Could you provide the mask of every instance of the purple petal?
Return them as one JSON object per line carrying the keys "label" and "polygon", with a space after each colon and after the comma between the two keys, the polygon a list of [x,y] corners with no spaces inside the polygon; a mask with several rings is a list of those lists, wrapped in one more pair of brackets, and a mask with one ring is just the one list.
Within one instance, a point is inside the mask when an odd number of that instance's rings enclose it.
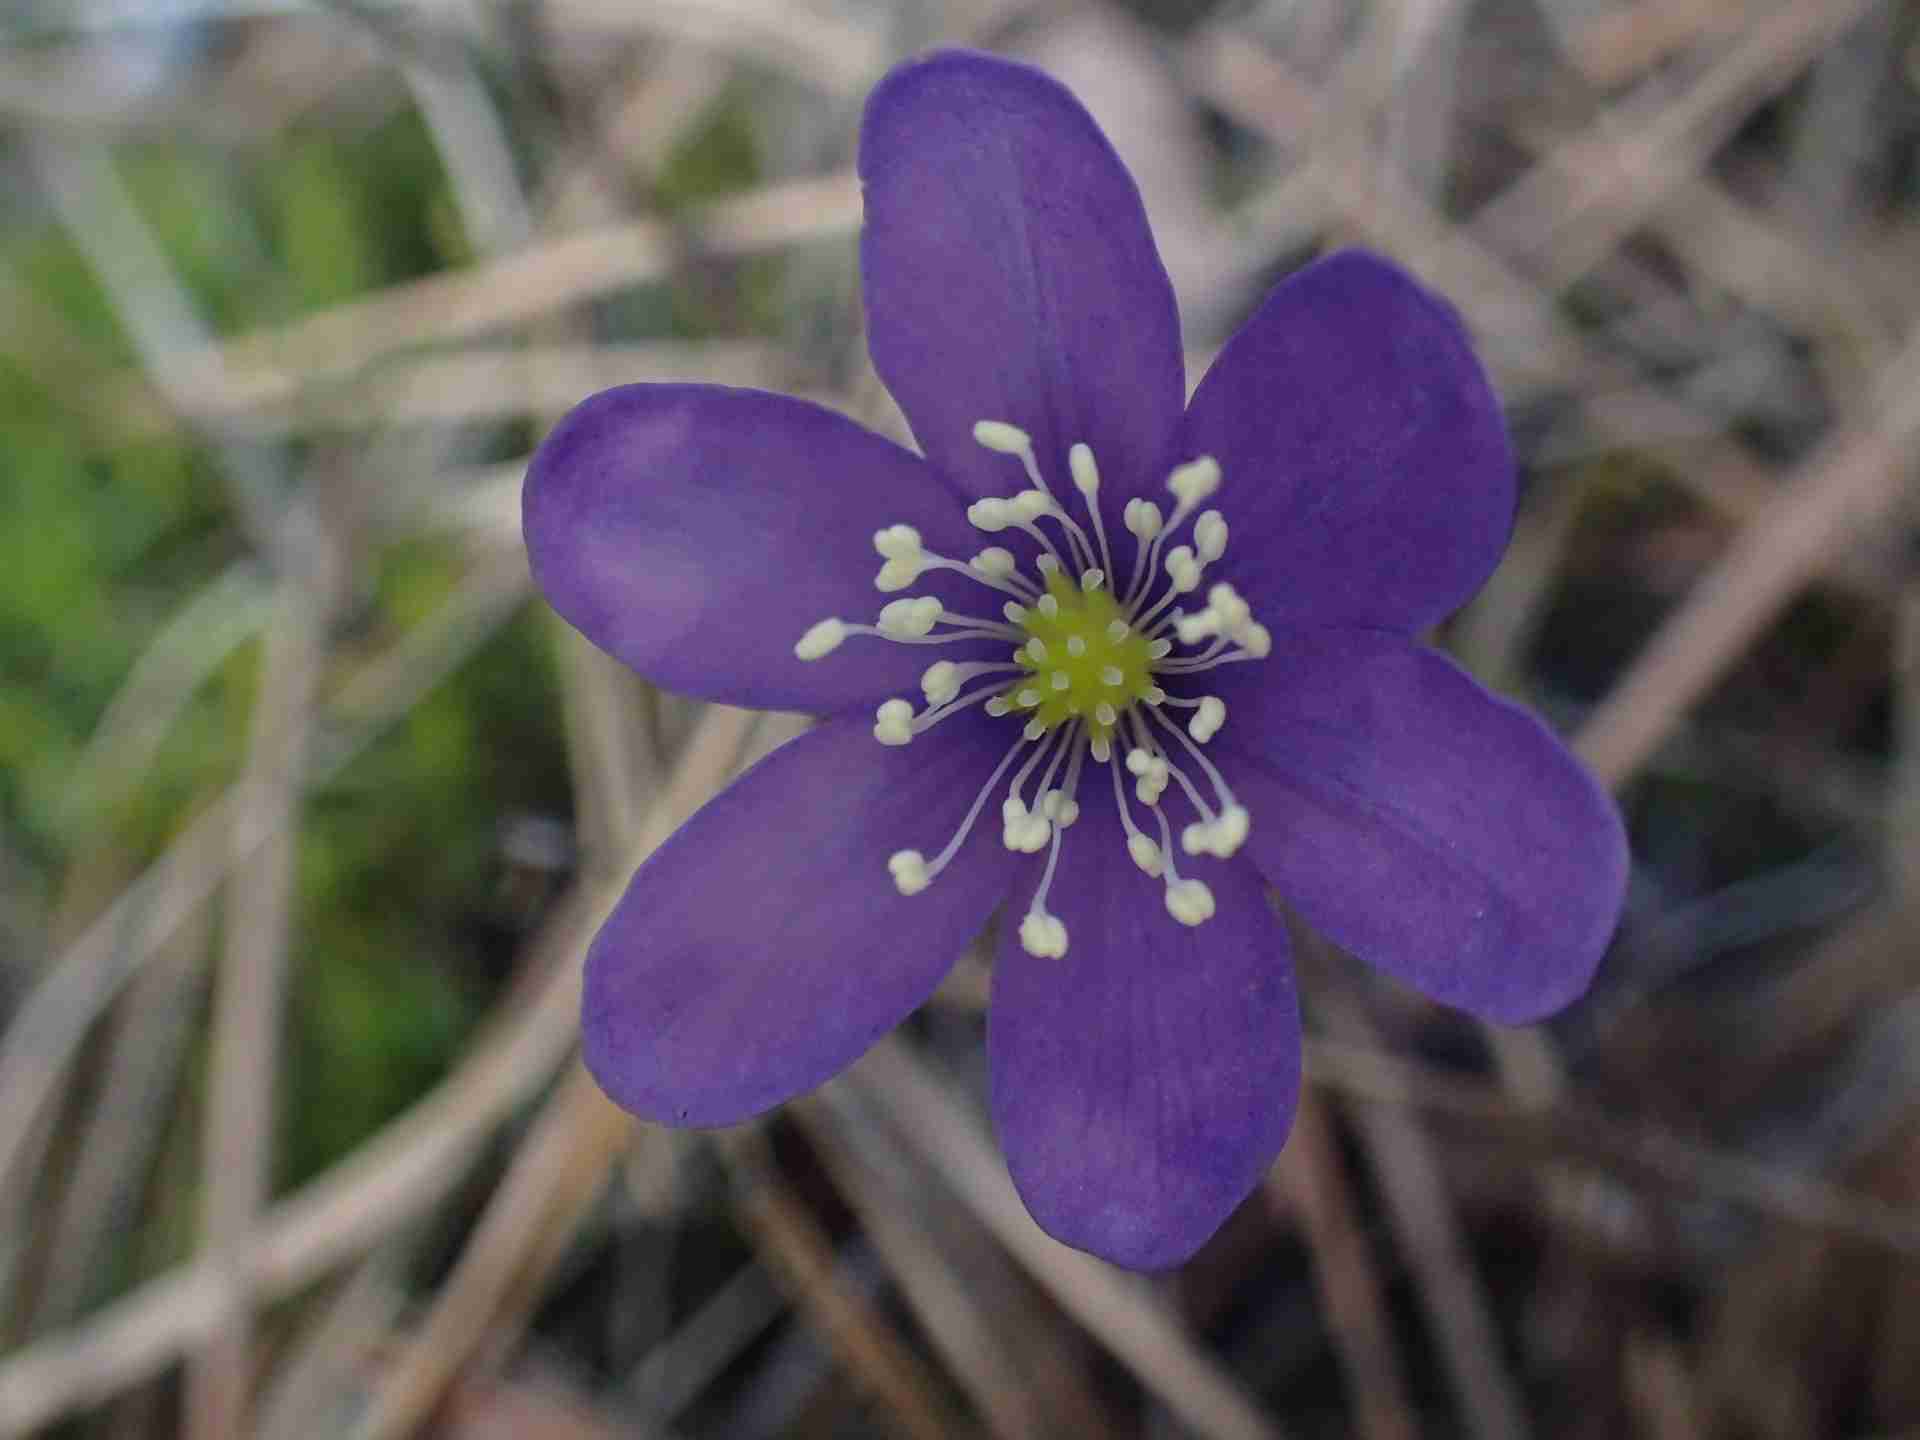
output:
{"label": "purple petal", "polygon": [[921,848],[931,857],[951,835],[1004,749],[1001,728],[962,717],[900,749],[880,745],[861,716],[832,720],[774,752],[704,808],[642,867],[592,945],[587,961],[583,1014],[584,1059],[609,1097],[641,1117],[675,1125],[708,1126],[738,1122],[826,1081],[923,1002],[1011,885],[1013,858],[1000,846],[997,825],[977,826],[953,864],[917,897],[901,897],[888,874],[887,857],[898,848]]}
{"label": "purple petal", "polygon": [[[917,677],[934,658],[962,659],[959,646],[906,646],[855,636],[822,660],[800,662],[793,646],[813,623],[829,616],[869,622],[885,599],[871,583],[882,562],[872,546],[875,531],[894,522],[913,525],[929,548],[964,557],[978,546],[958,501],[919,458],[826,409],[776,394],[696,385],[634,385],[607,390],[581,403],[554,428],[529,467],[523,492],[523,527],[535,579],[556,610],[597,645],[668,689],[749,707],[827,712],[917,690]],[[998,616],[1000,597],[957,576],[917,582],[909,594],[936,593],[960,613]]]}
{"label": "purple petal", "polygon": [[1066,956],[1048,960],[1025,953],[1015,937],[1035,876],[1007,912],[989,1016],[994,1121],[1016,1185],[1035,1220],[1055,1238],[1129,1268],[1156,1270],[1183,1263],[1212,1235],[1259,1180],[1281,1148],[1291,1123],[1300,1080],[1300,1034],[1284,930],[1268,908],[1258,876],[1246,863],[1187,862],[1216,895],[1216,915],[1196,929],[1177,923],[1165,910],[1161,882],[1143,875],[1128,857],[1114,809],[1109,776],[1096,769],[1081,784],[1082,817],[1067,833],[1048,905],[1069,930]]}
{"label": "purple petal", "polygon": [[1180,412],[1185,383],[1176,305],[1134,182],[1088,113],[1064,87],[1035,69],[978,53],[946,52],[894,69],[875,90],[866,107],[858,159],[865,199],[862,261],[870,347],[877,370],[904,411],[926,456],[972,495],[1004,495],[1027,486],[1017,461],[980,450],[971,434],[981,419],[1008,421],[1028,431],[1056,493],[1067,495],[1067,448],[1089,442],[1105,476],[1121,487],[1140,484],[1160,461]]}
{"label": "purple petal", "polygon": [[1238,586],[1268,626],[1289,622],[1379,625],[1409,633],[1446,616],[1474,593],[1495,566],[1509,539],[1515,502],[1513,464],[1498,403],[1454,311],[1398,268],[1366,252],[1346,251],[1314,264],[1283,282],[1227,345],[1196,391],[1182,430],[1181,458],[1211,452],[1224,468],[1219,502],[1235,537],[1220,572]]}
{"label": "purple petal", "polygon": [[1584,993],[1618,919],[1627,875],[1627,847],[1616,808],[1574,757],[1531,713],[1490,695],[1443,656],[1379,631],[1277,632],[1269,660],[1215,672],[1228,712],[1215,760],[1253,816],[1247,850],[1275,888],[1317,929],[1358,956],[1439,1000],[1492,1020],[1519,1024],[1551,1014]]}

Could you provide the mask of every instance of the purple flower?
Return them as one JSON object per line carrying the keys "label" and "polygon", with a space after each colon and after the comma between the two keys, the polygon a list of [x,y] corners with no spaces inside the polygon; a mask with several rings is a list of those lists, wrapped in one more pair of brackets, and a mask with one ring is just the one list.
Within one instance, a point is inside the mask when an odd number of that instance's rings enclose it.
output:
{"label": "purple flower", "polygon": [[1034,1217],[1058,1239],[1135,1268],[1169,1267],[1192,1255],[1256,1183],[1284,1143],[1300,1082],[1300,1034],[1285,931],[1266,900],[1269,884],[1326,936],[1436,999],[1503,1023],[1538,1019],[1584,992],[1623,898],[1626,847],[1612,804],[1547,729],[1411,638],[1467,600],[1503,553],[1516,497],[1498,405],[1452,311],[1391,264],[1356,250],[1331,256],[1281,284],[1227,346],[1187,406],[1175,302],[1132,181],[1082,106],[1042,73],[980,54],[947,53],[894,70],[868,101],[859,155],[867,215],[861,250],[873,361],[919,437],[923,459],[815,405],[771,394],[691,385],[629,385],[587,399],[547,439],[526,477],[523,523],[535,575],[554,607],[598,645],[664,687],[737,705],[813,711],[826,717],[717,797],[644,865],[591,948],[585,981],[584,1056],[610,1097],[640,1116],[678,1126],[736,1123],[827,1080],[926,999],[968,940],[1005,904],[989,1022],[993,1117],[1015,1181]]}

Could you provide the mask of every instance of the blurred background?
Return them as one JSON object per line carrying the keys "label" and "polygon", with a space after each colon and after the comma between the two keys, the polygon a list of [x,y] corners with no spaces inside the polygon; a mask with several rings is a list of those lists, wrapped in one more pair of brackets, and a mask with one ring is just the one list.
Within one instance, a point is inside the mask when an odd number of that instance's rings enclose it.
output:
{"label": "blurred background", "polygon": [[[1920,606],[1911,496],[1920,450],[1920,10],[1900,0],[898,0],[4,0],[0,21],[0,1435],[240,1437],[1285,1436],[1892,1437],[1920,1431]],[[730,774],[800,722],[697,706],[650,690],[573,637],[531,594],[517,527],[522,463],[558,412],[602,385],[687,377],[806,393],[902,436],[861,344],[852,148],[863,94],[895,59],[942,42],[1034,58],[1077,89],[1138,175],[1184,309],[1192,379],[1271,282],[1325,248],[1359,241],[1398,257],[1461,307],[1499,381],[1526,470],[1516,542],[1488,589],[1434,638],[1489,683],[1542,709],[1621,796],[1637,854],[1628,912],[1594,994],[1546,1029],[1485,1031],[1302,941],[1310,1081],[1293,1139],[1265,1186],[1184,1272],[1149,1280],[1116,1272],[1040,1236],[1014,1198],[984,1119],[981,954],[851,1074],[751,1129],[689,1135],[632,1125],[601,1100],[573,1058],[582,945],[632,867]]]}

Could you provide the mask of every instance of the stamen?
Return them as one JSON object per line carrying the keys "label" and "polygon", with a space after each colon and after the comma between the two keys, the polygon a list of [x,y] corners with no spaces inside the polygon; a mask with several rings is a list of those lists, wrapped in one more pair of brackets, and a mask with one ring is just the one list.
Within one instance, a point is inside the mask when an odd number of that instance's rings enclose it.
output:
{"label": "stamen", "polygon": [[817,622],[808,629],[794,647],[795,656],[803,661],[817,660],[832,652],[844,641],[849,632],[849,627],[838,618],[828,618]]}
{"label": "stamen", "polygon": [[1149,876],[1158,877],[1161,873],[1162,862],[1159,848],[1152,839],[1139,830],[1132,820],[1126,801],[1118,761],[1108,764],[1113,780],[1117,811],[1127,838],[1127,846],[1130,856],[1139,868]]}
{"label": "stamen", "polygon": [[[1029,524],[1044,516],[1060,522],[1068,535],[1069,545],[1088,567],[1095,564],[1091,543],[1082,529],[1061,507],[1045,481],[1029,433],[1005,422],[983,421],[976,423],[973,434],[976,442],[997,453],[1012,455],[1019,459],[1034,490],[1015,498],[1014,503]],[[1047,543],[1037,530],[1030,530],[1043,544]]]}
{"label": "stamen", "polygon": [[[1002,806],[1003,824],[1003,843],[1007,849],[1022,853],[1035,853],[1047,840],[1050,824],[1046,817],[1028,810],[1023,795],[1026,782],[1036,768],[1056,747],[1056,741],[1051,738],[1039,745],[1014,777]],[[1059,740],[1070,741],[1075,727],[1071,726],[1057,733]],[[1028,741],[1039,738],[1031,732],[1037,722],[1030,722],[1023,734]]]}
{"label": "stamen", "polygon": [[[1072,797],[1076,791],[1083,751],[1074,744],[1079,728],[1077,724],[1069,727],[1066,741],[1055,754],[1040,782],[1040,808],[1053,820],[1050,849],[1046,867],[1020,928],[1022,948],[1039,958],[1058,958],[1066,953],[1069,938],[1064,923],[1045,909],[1045,900],[1057,868],[1065,830],[1078,816],[1078,807]],[[1063,793],[1048,789],[1061,758],[1070,750],[1074,753]]]}
{"label": "stamen", "polygon": [[1089,446],[1082,442],[1073,444],[1069,452],[1069,466],[1075,486],[1085,501],[1091,516],[1098,541],[1102,565],[1106,574],[1115,573],[1112,557],[1098,500],[1100,481],[1096,462]]}
{"label": "stamen", "polygon": [[1169,580],[1169,588],[1153,606],[1134,620],[1134,627],[1144,629],[1151,625],[1157,615],[1179,596],[1189,593],[1198,587],[1203,567],[1190,547],[1183,545],[1174,548],[1167,556],[1165,565]]}
{"label": "stamen", "polygon": [[1168,698],[1165,703],[1170,706],[1198,711],[1188,722],[1187,731],[1197,742],[1206,743],[1215,735],[1224,723],[1226,708],[1224,702],[1214,695],[1195,698]]}
{"label": "stamen", "polygon": [[1206,743],[1220,730],[1226,717],[1225,702],[1214,696],[1206,696],[1201,698],[1197,712],[1188,724],[1188,732],[1197,742]]}
{"label": "stamen", "polygon": [[938,661],[922,674],[921,687],[929,705],[943,704],[956,698],[965,682],[984,674],[1019,671],[1022,667],[1010,663],[976,662],[960,664],[949,661]]}
{"label": "stamen", "polygon": [[983,549],[968,561],[970,567],[983,575],[1003,579],[1012,578],[1017,572],[1017,563],[1014,554],[1002,547],[993,546]]}
{"label": "stamen", "polygon": [[1164,749],[1153,738],[1137,714],[1129,714],[1139,748],[1146,752],[1143,770],[1134,770],[1133,756],[1129,755],[1129,768],[1133,773],[1151,776],[1155,782],[1152,788],[1152,801],[1142,792],[1143,803],[1155,804],[1169,779],[1178,783],[1196,812],[1200,815],[1202,826],[1210,826],[1216,818],[1214,812],[1186,772],[1168,758]]}
{"label": "stamen", "polygon": [[[1176,783],[1198,818],[1181,831],[1185,852],[1229,857],[1246,841],[1250,820],[1201,749],[1223,728],[1228,709],[1220,696],[1171,697],[1157,680],[1269,655],[1272,639],[1230,584],[1213,584],[1206,608],[1186,614],[1175,602],[1200,588],[1205,570],[1225,554],[1230,532],[1221,510],[1199,508],[1220,487],[1220,466],[1206,455],[1173,468],[1165,478],[1172,509],[1136,497],[1123,507],[1124,526],[1137,541],[1127,593],[1106,593],[1118,576],[1100,502],[1100,474],[1091,449],[1082,442],[1068,448],[1067,467],[1091,524],[1083,527],[1049,487],[1029,433],[1004,421],[981,421],[973,436],[985,449],[1018,458],[1030,487],[968,505],[968,520],[981,531],[1022,530],[1035,544],[1032,570],[1023,574],[1015,550],[989,544],[964,562],[928,552],[914,527],[895,524],[875,533],[874,544],[884,563],[874,583],[884,591],[904,590],[930,569],[948,569],[1003,593],[1002,622],[949,613],[936,596],[906,596],[883,605],[875,625],[855,625],[831,616],[808,628],[794,648],[801,660],[820,659],[856,633],[912,645],[997,640],[1013,644],[1009,661],[937,661],[920,676],[928,708],[916,717],[906,700],[889,700],[877,709],[873,733],[882,744],[901,745],[961,710],[981,705],[991,717],[1013,716],[1021,730],[944,851],[930,864],[918,851],[900,850],[887,863],[901,894],[923,891],[957,850],[990,794],[1023,749],[1029,752],[1008,786],[1002,805],[1004,845],[1023,854],[1050,847],[1044,871],[1020,930],[1021,945],[1037,957],[1066,954],[1067,930],[1045,904],[1067,828],[1080,813],[1073,796],[1087,758],[1110,769],[1129,855],[1142,870],[1163,880],[1167,911],[1182,924],[1199,925],[1215,911],[1212,893],[1201,880],[1177,872],[1164,793]],[[1217,797],[1214,806],[1147,721],[1149,715],[1197,764]],[[1158,841],[1132,821],[1134,800],[1153,811]],[[1117,748],[1135,779],[1135,797],[1126,795]],[[1032,808],[1027,805],[1028,782],[1038,774]],[[1188,544],[1169,539],[1190,524]]]}
{"label": "stamen", "polygon": [[876,722],[873,728],[874,737],[883,745],[900,746],[909,744],[913,737],[912,721],[913,714],[911,705],[906,700],[890,699],[879,706],[876,712]]}
{"label": "stamen", "polygon": [[1209,888],[1199,879],[1183,879],[1178,873],[1171,855],[1171,837],[1164,812],[1156,808],[1155,813],[1161,834],[1160,852],[1166,883],[1164,898],[1167,911],[1181,923],[1193,928],[1203,923],[1215,913],[1215,902]]}
{"label": "stamen", "polygon": [[[1137,606],[1144,595],[1151,576],[1159,561],[1160,546],[1168,535],[1177,530],[1195,508],[1218,489],[1221,477],[1219,465],[1211,456],[1203,456],[1174,468],[1167,479],[1167,489],[1175,495],[1178,503],[1163,528],[1156,528],[1143,565],[1137,568],[1135,584],[1127,599],[1130,608]],[[1153,518],[1159,519],[1157,508]]]}
{"label": "stamen", "polygon": [[1195,538],[1196,550],[1204,564],[1219,560],[1226,549],[1229,533],[1224,517],[1219,510],[1210,510],[1203,513],[1195,524]]}
{"label": "stamen", "polygon": [[1238,803],[1221,773],[1193,742],[1167,717],[1156,709],[1151,714],[1192,756],[1205,773],[1220,803],[1218,816],[1210,815],[1202,802],[1190,793],[1196,808],[1203,816],[1203,823],[1183,831],[1183,846],[1189,854],[1210,853],[1221,859],[1230,858],[1244,843],[1250,828],[1250,813]]}
{"label": "stamen", "polygon": [[917,735],[923,733],[955,713],[992,699],[994,694],[992,687],[985,687],[923,712],[913,722],[913,733]]}
{"label": "stamen", "polygon": [[[976,820],[986,801],[1013,760],[1025,746],[1025,740],[1015,740],[980,790],[955,833],[929,866],[919,852],[911,850],[897,851],[888,863],[900,893],[907,895],[919,893],[944,869],[958,851]],[[909,880],[917,881],[917,888],[908,888]]]}

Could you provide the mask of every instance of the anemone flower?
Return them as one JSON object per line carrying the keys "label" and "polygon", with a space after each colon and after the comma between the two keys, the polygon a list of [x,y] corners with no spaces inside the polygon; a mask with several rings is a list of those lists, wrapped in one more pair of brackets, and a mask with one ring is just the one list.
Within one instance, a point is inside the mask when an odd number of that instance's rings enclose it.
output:
{"label": "anemone flower", "polygon": [[556,610],[597,645],[661,687],[717,701],[823,717],[716,797],[641,868],[589,951],[583,1012],[584,1058],[608,1095],[637,1116],[675,1126],[735,1124],[826,1081],[926,999],[970,939],[1003,907],[988,1023],[992,1116],[1014,1181],[1034,1218],[1056,1238],[1135,1269],[1189,1258],[1247,1194],[1283,1146],[1298,1092],[1302,1045],[1286,935],[1267,888],[1338,945],[1437,1000],[1498,1022],[1533,1021],[1583,993],[1618,917],[1627,866],[1621,825],[1609,800],[1548,730],[1413,638],[1473,595],[1506,547],[1515,501],[1513,464],[1496,400],[1452,310],[1383,258],[1347,250],[1299,271],[1265,298],[1186,402],[1176,303],[1133,181],[1083,107],[1043,73],[979,53],[943,53],[893,70],[868,100],[858,154],[866,207],[861,256],[872,359],[920,443],[917,455],[823,408],[770,393],[682,384],[620,386],[582,402],[541,446],[524,483],[524,529],[536,580]]}

